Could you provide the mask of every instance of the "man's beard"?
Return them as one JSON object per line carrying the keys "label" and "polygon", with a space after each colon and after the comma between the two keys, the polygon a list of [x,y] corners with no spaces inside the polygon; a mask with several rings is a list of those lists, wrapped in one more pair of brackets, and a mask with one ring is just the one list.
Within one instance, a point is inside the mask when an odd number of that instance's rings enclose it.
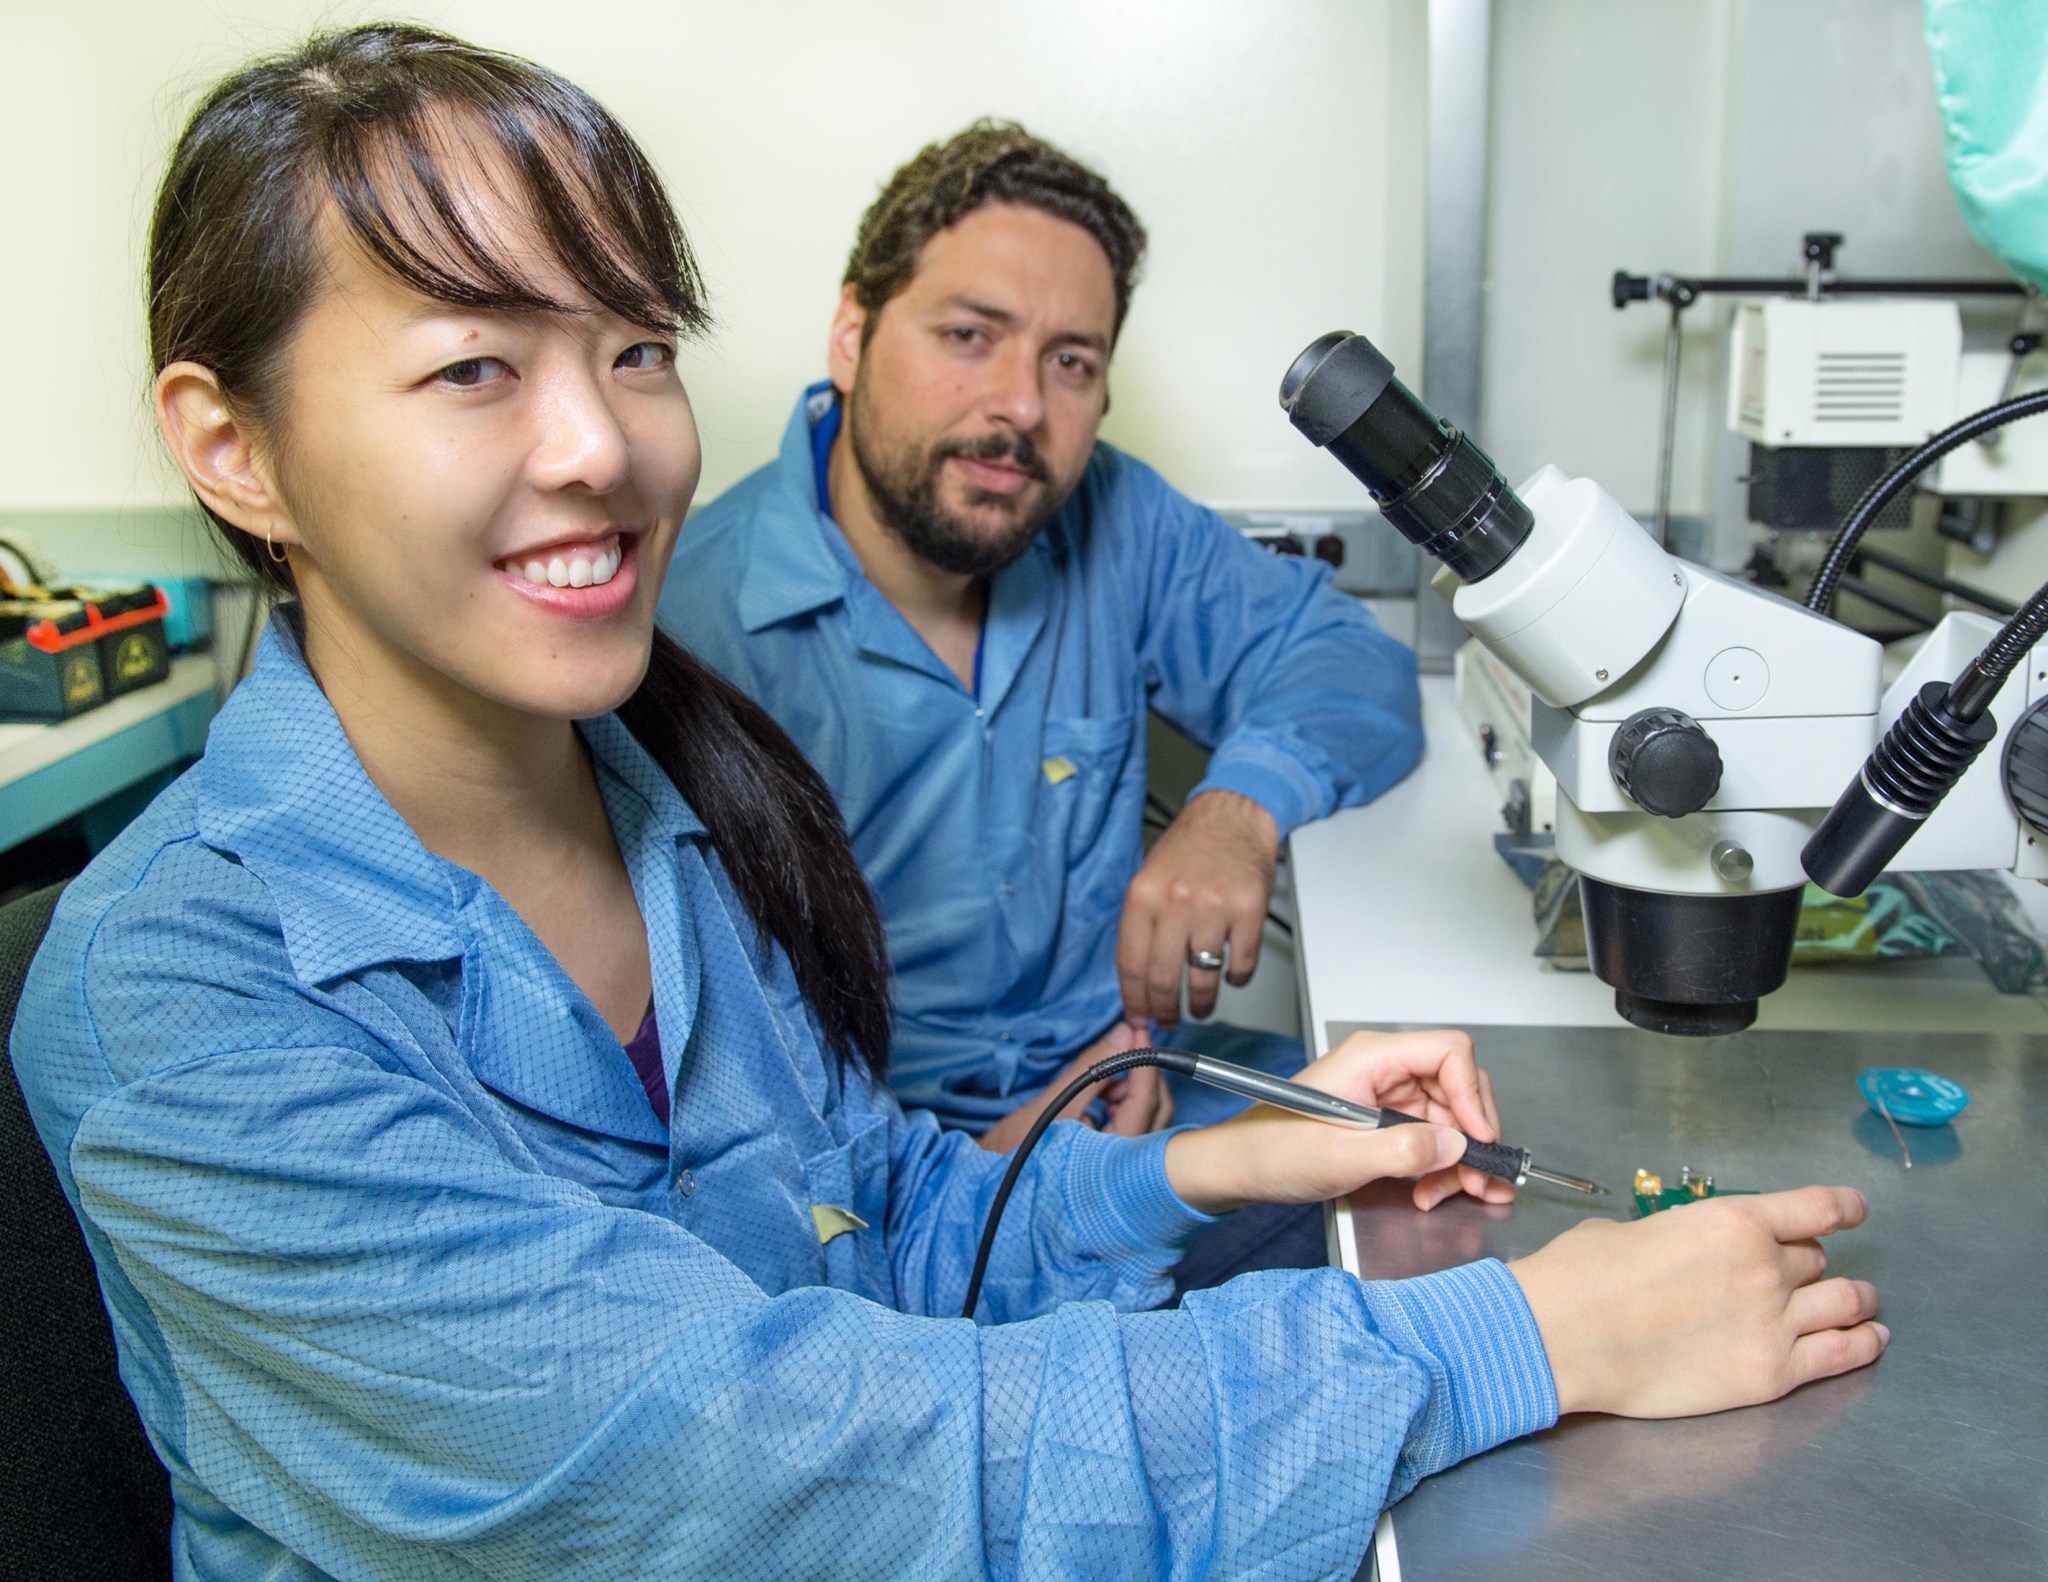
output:
{"label": "man's beard", "polygon": [[[863,407],[857,388],[848,404],[847,431],[854,458],[883,524],[916,555],[941,569],[962,576],[993,577],[1021,557],[1040,530],[1064,504],[1069,490],[1043,488],[1038,506],[990,534],[943,508],[937,497],[941,471],[948,457],[1007,462],[1024,469],[1043,486],[1051,474],[1035,446],[1024,435],[995,432],[973,439],[942,440],[921,456],[909,451],[886,457],[874,447],[862,421]],[[986,491],[969,489],[975,503],[1014,503]]]}

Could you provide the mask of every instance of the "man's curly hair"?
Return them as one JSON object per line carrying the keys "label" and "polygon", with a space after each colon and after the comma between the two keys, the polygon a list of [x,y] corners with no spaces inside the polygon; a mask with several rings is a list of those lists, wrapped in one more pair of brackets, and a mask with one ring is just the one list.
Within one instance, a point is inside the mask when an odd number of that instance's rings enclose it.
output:
{"label": "man's curly hair", "polygon": [[930,144],[894,173],[862,218],[843,278],[869,317],[865,331],[871,335],[879,310],[911,280],[926,242],[988,203],[1008,203],[1033,208],[1081,227],[1100,245],[1110,261],[1116,298],[1115,332],[1121,331],[1146,243],[1146,233],[1132,211],[1101,176],[1015,123],[981,119],[944,142]]}

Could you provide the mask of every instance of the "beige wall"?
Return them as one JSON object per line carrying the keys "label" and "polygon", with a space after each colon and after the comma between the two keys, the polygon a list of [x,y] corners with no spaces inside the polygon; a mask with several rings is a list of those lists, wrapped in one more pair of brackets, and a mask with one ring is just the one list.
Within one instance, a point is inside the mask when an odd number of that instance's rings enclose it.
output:
{"label": "beige wall", "polygon": [[[1729,0],[1545,0],[1539,5],[1506,0],[1495,7],[1486,318],[1483,346],[1481,438],[1512,482],[1547,462],[1598,479],[1628,508],[1648,516],[1653,504],[1667,308],[1651,303],[1616,313],[1608,296],[1612,272],[1712,274],[1723,249],[1725,112],[1731,56]],[[1721,320],[1710,306],[1688,314],[1673,510],[1698,513],[1709,497],[1708,468],[1722,394],[1712,372]]]}
{"label": "beige wall", "polygon": [[[707,275],[721,325],[685,367],[705,436],[707,498],[770,456],[800,385],[820,374],[823,336],[853,223],[885,174],[923,142],[986,112],[1017,117],[1104,168],[1149,225],[1155,249],[1114,369],[1109,436],[1143,453],[1198,498],[1259,507],[1357,505],[1356,486],[1284,425],[1273,396],[1288,360],[1314,335],[1338,325],[1370,332],[1406,363],[1420,355],[1423,0],[890,0],[865,5],[819,0],[428,0],[411,14],[489,44],[526,53],[578,80],[617,111],[663,166]],[[386,14],[385,6],[275,0],[0,0],[0,481],[0,511],[65,507],[146,522],[179,496],[146,423],[140,248],[150,192],[170,140],[197,90],[250,52],[280,47],[308,26]]]}

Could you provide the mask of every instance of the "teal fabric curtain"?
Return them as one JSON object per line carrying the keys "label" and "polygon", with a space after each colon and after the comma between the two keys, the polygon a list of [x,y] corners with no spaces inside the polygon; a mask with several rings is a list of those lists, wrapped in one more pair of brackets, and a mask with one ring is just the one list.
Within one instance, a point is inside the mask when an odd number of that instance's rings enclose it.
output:
{"label": "teal fabric curtain", "polygon": [[1942,117],[1949,176],[1964,218],[1973,235],[2027,283],[2048,291],[2048,0],[1925,0],[1925,30],[1933,65],[1937,102]]}

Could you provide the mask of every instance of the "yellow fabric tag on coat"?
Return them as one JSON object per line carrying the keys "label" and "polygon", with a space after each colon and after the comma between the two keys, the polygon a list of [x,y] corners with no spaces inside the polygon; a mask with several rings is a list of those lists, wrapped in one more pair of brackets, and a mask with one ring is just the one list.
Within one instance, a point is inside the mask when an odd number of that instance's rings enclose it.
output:
{"label": "yellow fabric tag on coat", "polygon": [[814,1204],[811,1211],[821,1244],[828,1244],[840,1235],[867,1228],[867,1222],[846,1209],[830,1205]]}
{"label": "yellow fabric tag on coat", "polygon": [[1056,786],[1077,774],[1076,766],[1065,756],[1055,756],[1042,761],[1042,770],[1049,784]]}

